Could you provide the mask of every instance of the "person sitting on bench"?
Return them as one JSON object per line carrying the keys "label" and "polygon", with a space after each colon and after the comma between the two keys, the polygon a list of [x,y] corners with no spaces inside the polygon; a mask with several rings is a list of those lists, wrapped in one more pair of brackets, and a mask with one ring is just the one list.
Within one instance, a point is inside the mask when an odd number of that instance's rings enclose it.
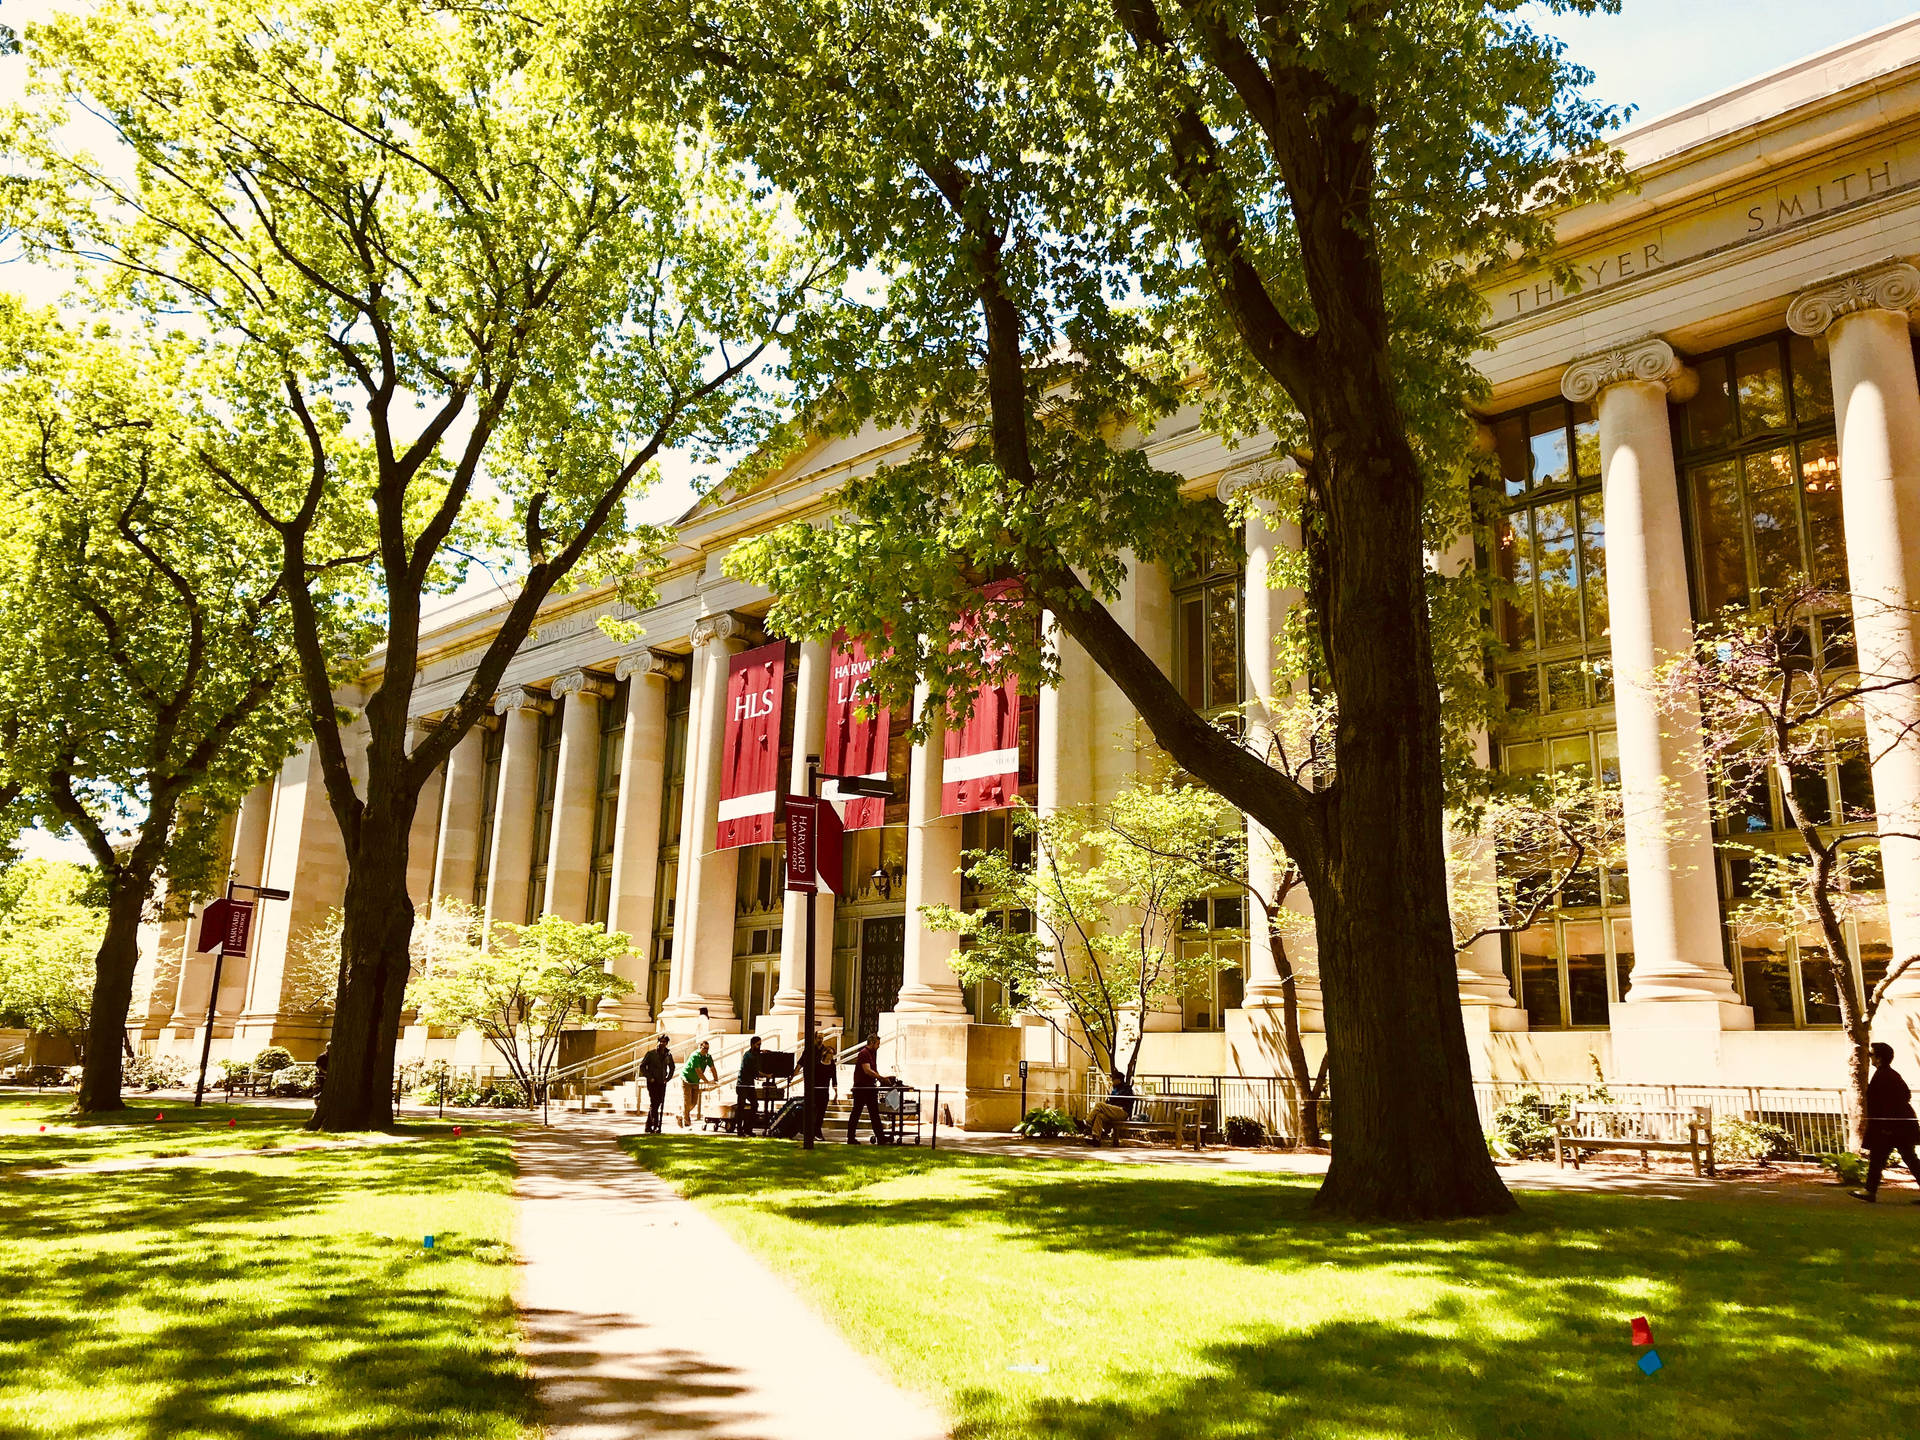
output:
{"label": "person sitting on bench", "polygon": [[1126,1076],[1115,1073],[1109,1096],[1105,1101],[1093,1107],[1089,1117],[1089,1128],[1094,1144],[1101,1145],[1111,1135],[1113,1145],[1117,1147],[1124,1134],[1126,1123],[1133,1118],[1135,1090]]}

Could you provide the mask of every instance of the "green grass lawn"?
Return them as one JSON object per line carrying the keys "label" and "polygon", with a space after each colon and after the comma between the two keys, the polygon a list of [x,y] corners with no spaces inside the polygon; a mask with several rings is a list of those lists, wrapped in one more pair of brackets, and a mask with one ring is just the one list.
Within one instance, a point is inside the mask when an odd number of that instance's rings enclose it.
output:
{"label": "green grass lawn", "polygon": [[[1527,1194],[1520,1217],[1500,1222],[1364,1226],[1310,1216],[1311,1179],[829,1147],[808,1157],[783,1144],[671,1136],[627,1139],[630,1152],[705,1206],[907,1384],[946,1402],[961,1438],[1204,1440],[1232,1436],[1621,1440],[1893,1437],[1920,1434],[1920,1210],[1905,1204],[1851,1210],[1780,1202],[1721,1203],[1567,1194]],[[1666,1368],[1650,1379],[1635,1367],[1628,1320],[1647,1314]]]}
{"label": "green grass lawn", "polygon": [[[298,1437],[525,1437],[533,1434],[530,1389],[517,1354],[512,1284],[509,1131],[468,1126],[458,1140],[449,1122],[403,1126],[408,1144],[241,1158],[143,1170],[0,1181],[0,1436],[282,1440]],[[35,1146],[70,1147],[75,1136],[37,1133],[4,1136],[5,1155],[17,1162]],[[167,1144],[224,1143],[226,1111],[213,1124],[185,1126]],[[132,1144],[131,1126],[92,1125],[104,1145]],[[232,1116],[270,1135],[264,1107]],[[8,1130],[20,1128],[19,1107],[7,1107]],[[303,1113],[291,1110],[274,1123],[297,1125]]]}
{"label": "green grass lawn", "polygon": [[258,1148],[311,1138],[301,1132],[312,1108],[209,1103],[196,1110],[190,1103],[141,1095],[123,1112],[93,1116],[71,1115],[72,1091],[0,1091],[0,1168],[49,1166],[149,1155],[185,1154],[196,1150],[235,1147]]}

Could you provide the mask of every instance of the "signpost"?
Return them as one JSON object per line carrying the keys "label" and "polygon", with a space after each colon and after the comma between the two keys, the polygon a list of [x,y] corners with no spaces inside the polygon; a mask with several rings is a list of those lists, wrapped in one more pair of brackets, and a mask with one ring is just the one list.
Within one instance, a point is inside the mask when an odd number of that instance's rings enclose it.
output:
{"label": "signpost", "polygon": [[[200,935],[195,948],[201,952],[214,951],[215,960],[209,993],[205,1032],[193,1104],[198,1108],[202,1103],[215,1021],[223,962],[229,954],[241,959],[247,956],[256,904],[262,900],[288,900],[291,894],[286,890],[230,882],[225,896],[209,903],[203,912]],[[233,893],[238,890],[250,891],[254,899],[236,900]]]}
{"label": "signpost", "polygon": [[802,1058],[803,1149],[813,1149],[818,1064],[821,1057],[815,1054],[816,896],[820,889],[836,890],[842,868],[842,822],[833,804],[817,795],[822,778],[835,781],[841,795],[890,799],[893,787],[884,779],[820,775],[818,756],[807,756],[808,794],[787,796],[786,890],[805,892],[804,995]]}

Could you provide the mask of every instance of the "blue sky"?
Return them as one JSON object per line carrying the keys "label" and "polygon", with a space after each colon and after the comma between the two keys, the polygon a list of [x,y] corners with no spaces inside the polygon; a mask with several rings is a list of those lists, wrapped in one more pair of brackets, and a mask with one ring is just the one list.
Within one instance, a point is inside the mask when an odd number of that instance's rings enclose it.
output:
{"label": "blue sky", "polygon": [[1598,99],[1637,105],[1642,119],[1666,113],[1838,43],[1915,13],[1914,5],[1893,0],[1625,0],[1618,15],[1543,17],[1543,26],[1567,42],[1570,56],[1596,73],[1591,92]]}

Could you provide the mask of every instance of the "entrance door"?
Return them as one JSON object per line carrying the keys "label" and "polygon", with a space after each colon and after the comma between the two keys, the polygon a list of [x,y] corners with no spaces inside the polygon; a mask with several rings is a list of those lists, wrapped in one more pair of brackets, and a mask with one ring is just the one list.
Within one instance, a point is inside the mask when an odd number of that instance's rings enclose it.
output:
{"label": "entrance door", "polygon": [[897,1000],[903,977],[906,920],[904,916],[888,916],[865,919],[862,928],[857,1012],[853,1036],[861,1039],[877,1030],[880,1015],[893,1009]]}

